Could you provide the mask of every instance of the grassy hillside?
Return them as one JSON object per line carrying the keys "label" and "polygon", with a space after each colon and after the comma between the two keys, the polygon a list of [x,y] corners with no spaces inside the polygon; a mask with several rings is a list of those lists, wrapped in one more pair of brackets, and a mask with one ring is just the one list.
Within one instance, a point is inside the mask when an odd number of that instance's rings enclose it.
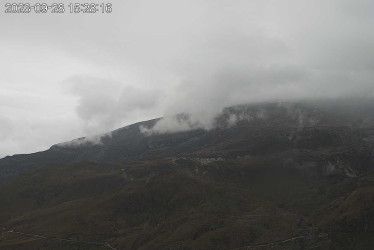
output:
{"label": "grassy hillside", "polygon": [[[107,242],[119,249],[230,249],[281,241],[298,236],[309,236],[287,242],[276,244],[275,249],[301,249],[305,247],[318,246],[325,250],[329,246],[337,249],[345,245],[343,233],[352,232],[352,222],[356,231],[361,230],[369,236],[374,227],[371,223],[361,223],[370,219],[374,210],[371,201],[373,175],[368,174],[362,177],[351,178],[335,183],[329,177],[321,178],[305,175],[302,171],[286,168],[278,164],[280,155],[265,158],[243,159],[210,162],[203,165],[196,163],[195,159],[162,159],[150,161],[136,161],[117,164],[80,163],[42,167],[17,179],[13,182],[2,186],[0,193],[1,222],[4,227],[52,237],[70,238],[79,241],[94,241]],[[361,242],[363,234],[350,234],[350,242]],[[83,244],[78,249],[92,249],[97,246]],[[31,244],[31,238],[19,239],[19,244],[25,244],[25,240]],[[366,236],[365,246],[369,246],[373,243]],[[65,245],[55,247],[64,249]]]}

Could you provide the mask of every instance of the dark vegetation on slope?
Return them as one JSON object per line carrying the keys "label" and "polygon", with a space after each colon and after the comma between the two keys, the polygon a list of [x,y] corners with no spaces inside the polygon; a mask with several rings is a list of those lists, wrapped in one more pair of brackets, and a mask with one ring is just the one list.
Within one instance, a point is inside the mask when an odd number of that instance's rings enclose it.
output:
{"label": "dark vegetation on slope", "polygon": [[[138,124],[115,131],[111,137],[105,138],[102,145],[84,145],[77,148],[54,146],[49,150],[41,153],[6,158],[0,161],[2,171],[7,171],[6,182],[0,187],[0,223],[3,227],[48,236],[74,239],[78,241],[92,241],[107,242],[118,249],[229,249],[273,243],[259,249],[374,249],[372,237],[374,233],[374,151],[374,129],[368,120],[358,122],[350,117],[333,116],[326,112],[300,104],[267,104],[254,106],[240,106],[226,109],[224,115],[217,119],[218,128],[210,131],[197,130],[172,134],[145,136],[140,133]],[[35,239],[3,232],[0,238],[0,249],[101,249],[89,244]],[[227,122],[232,115],[243,117],[233,126],[228,126]],[[141,124],[150,126],[156,121]]]}
{"label": "dark vegetation on slope", "polygon": [[[277,241],[303,235],[309,237],[289,242],[274,249],[302,249],[307,247],[322,246],[316,249],[369,249],[373,246],[372,235],[374,228],[372,222],[374,192],[373,188],[374,174],[370,173],[336,182],[334,177],[318,178],[306,175],[302,171],[283,167],[278,164],[280,156],[275,155],[272,159],[244,159],[213,162],[206,165],[200,165],[193,159],[178,160],[174,163],[165,159],[146,162],[130,162],[112,165],[106,165],[94,163],[78,163],[40,168],[3,186],[0,192],[1,205],[0,206],[2,227],[17,229],[22,232],[31,232],[42,235],[75,239],[83,241],[99,241],[108,242],[119,249],[176,249],[181,245],[185,249],[228,249]],[[44,242],[46,250],[50,248],[52,243]],[[92,249],[92,246],[84,245],[80,249]],[[8,242],[2,239],[0,246]]]}

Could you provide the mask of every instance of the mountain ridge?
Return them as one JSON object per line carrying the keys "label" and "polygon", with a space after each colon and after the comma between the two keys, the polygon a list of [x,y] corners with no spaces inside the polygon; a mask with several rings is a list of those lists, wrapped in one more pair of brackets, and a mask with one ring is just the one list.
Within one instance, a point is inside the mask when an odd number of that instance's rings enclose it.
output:
{"label": "mountain ridge", "polygon": [[[140,122],[118,129],[99,137],[94,138],[95,141],[99,138],[99,143],[91,143],[90,139],[84,138],[53,145],[48,150],[34,153],[17,155],[0,159],[0,183],[13,178],[19,174],[37,166],[53,163],[64,163],[82,161],[117,162],[127,158],[152,157],[161,157],[188,154],[199,154],[203,157],[241,157],[247,153],[235,151],[232,147],[241,147],[240,143],[244,145],[250,144],[249,139],[256,140],[256,136],[265,137],[280,136],[278,142],[291,147],[290,142],[301,144],[300,134],[307,136],[314,134],[320,138],[324,137],[325,143],[337,143],[343,139],[338,136],[347,135],[355,140],[353,133],[372,133],[366,128],[354,128],[350,122],[333,117],[326,113],[314,108],[299,104],[282,104],[272,103],[258,105],[240,105],[224,109],[221,115],[216,117],[214,128],[209,130],[199,128],[175,133],[157,133],[150,135],[146,135],[140,131],[140,127],[152,128],[161,118]],[[270,148],[275,145],[268,144]],[[235,123],[231,124],[234,117]],[[230,150],[224,149],[230,147]]]}

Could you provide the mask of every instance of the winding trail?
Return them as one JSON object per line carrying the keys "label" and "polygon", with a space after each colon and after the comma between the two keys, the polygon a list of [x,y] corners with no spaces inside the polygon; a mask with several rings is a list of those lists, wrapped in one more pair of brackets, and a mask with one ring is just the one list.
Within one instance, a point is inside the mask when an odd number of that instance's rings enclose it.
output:
{"label": "winding trail", "polygon": [[9,233],[23,235],[36,238],[47,239],[56,240],[60,241],[73,242],[87,244],[100,245],[109,248],[113,250],[118,250],[112,246],[108,243],[104,242],[86,241],[81,241],[72,239],[55,237],[48,236],[35,234],[28,233],[16,231],[13,229],[1,228],[7,233]]}
{"label": "winding trail", "polygon": [[324,238],[328,236],[324,234],[320,234],[318,235],[302,235],[293,237],[283,240],[276,241],[274,242],[266,243],[255,245],[251,245],[235,248],[229,250],[239,250],[244,249],[259,248],[264,247],[281,244],[285,243],[299,239],[306,238],[312,239],[313,237]]}

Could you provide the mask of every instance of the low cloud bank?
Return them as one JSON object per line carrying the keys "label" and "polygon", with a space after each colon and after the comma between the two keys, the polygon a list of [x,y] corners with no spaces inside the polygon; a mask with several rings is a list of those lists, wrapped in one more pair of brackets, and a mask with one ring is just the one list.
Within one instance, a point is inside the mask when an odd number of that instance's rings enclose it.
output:
{"label": "low cloud bank", "polygon": [[300,129],[306,126],[314,126],[322,122],[334,121],[327,117],[325,112],[314,107],[313,104],[308,104],[300,102],[274,102],[270,103],[263,103],[238,105],[225,108],[216,113],[212,113],[208,116],[201,115],[203,113],[185,114],[181,114],[173,116],[169,116],[161,119],[152,127],[146,127],[142,125],[139,128],[140,132],[147,136],[161,134],[165,134],[181,132],[198,129],[209,130],[217,128],[229,128],[234,126],[241,122],[253,122],[262,126],[269,120],[275,124],[279,123],[279,125],[284,126],[288,125],[293,126],[298,129]]}
{"label": "low cloud bank", "polygon": [[179,115],[173,116],[160,119],[153,127],[149,128],[142,125],[139,128],[140,132],[147,136],[157,134],[174,133],[187,131],[197,129],[203,129],[208,130],[213,127],[213,120],[202,122],[198,116],[189,114],[181,114]]}
{"label": "low cloud bank", "polygon": [[161,119],[152,127],[148,128],[142,125],[139,128],[140,132],[147,136],[158,134],[164,134],[182,132],[198,129],[209,130],[219,127],[229,127],[233,126],[240,121],[251,121],[255,119],[266,119],[267,115],[267,111],[263,109],[256,110],[255,112],[251,113],[246,112],[235,106],[235,113],[231,113],[227,108],[214,113],[212,112],[208,114],[203,112],[199,113],[195,113],[187,114],[185,113],[173,116],[169,116]]}
{"label": "low cloud bank", "polygon": [[[125,45],[119,48],[99,39],[101,46],[106,46],[109,55],[124,73],[113,80],[82,76],[76,76],[69,79],[73,94],[78,96],[77,114],[85,123],[89,134],[111,130],[136,121],[140,121],[161,116],[168,117],[159,121],[151,131],[146,128],[142,128],[143,133],[162,133],[166,131],[182,131],[199,128],[212,129],[214,119],[226,107],[244,103],[271,102],[295,100],[304,100],[309,98],[374,97],[374,66],[373,62],[374,36],[371,28],[374,21],[373,15],[368,10],[374,7],[373,2],[365,1],[355,4],[348,0],[327,2],[322,0],[302,2],[295,0],[290,0],[286,5],[278,1],[236,1],[228,5],[221,2],[200,1],[184,2],[185,9],[178,8],[174,1],[162,1],[165,5],[176,8],[166,12],[161,3],[151,5],[164,14],[151,19],[154,9],[140,7],[132,11],[140,11],[150,19],[144,19],[144,15],[134,15],[133,25],[121,27],[121,36],[116,37]],[[189,113],[188,118],[174,118],[173,114]],[[307,8],[309,15],[301,15]],[[130,11],[129,6],[124,5],[124,10]],[[235,122],[236,117],[231,117],[231,123]],[[193,15],[194,21],[190,21]]]}
{"label": "low cloud bank", "polygon": [[85,146],[102,145],[103,145],[103,140],[105,140],[105,138],[110,138],[112,137],[112,133],[110,131],[109,133],[105,133],[103,134],[85,137],[75,139],[71,141],[61,143],[54,145],[57,147],[66,147],[73,148]]}
{"label": "low cloud bank", "polygon": [[[55,143],[82,136],[98,134],[140,121],[161,117],[171,117],[175,114],[186,113],[190,114],[188,119],[168,118],[159,121],[154,128],[143,128],[143,132],[149,134],[200,128],[211,129],[215,117],[226,107],[243,103],[271,102],[313,98],[364,97],[374,99],[374,14],[374,0],[319,0],[311,1],[289,0],[285,1],[269,0],[254,1],[242,0],[229,1],[195,0],[186,1],[166,0],[129,0],[116,3],[114,12],[102,18],[76,15],[68,19],[62,16],[45,21],[37,16],[25,16],[0,15],[0,31],[6,39],[1,39],[0,54],[5,59],[0,66],[0,155],[30,152],[44,149]],[[227,123],[235,124],[240,117],[230,116]],[[68,91],[60,94],[61,81]],[[27,32],[35,27],[40,27],[39,32]],[[19,68],[26,74],[18,74]]]}

